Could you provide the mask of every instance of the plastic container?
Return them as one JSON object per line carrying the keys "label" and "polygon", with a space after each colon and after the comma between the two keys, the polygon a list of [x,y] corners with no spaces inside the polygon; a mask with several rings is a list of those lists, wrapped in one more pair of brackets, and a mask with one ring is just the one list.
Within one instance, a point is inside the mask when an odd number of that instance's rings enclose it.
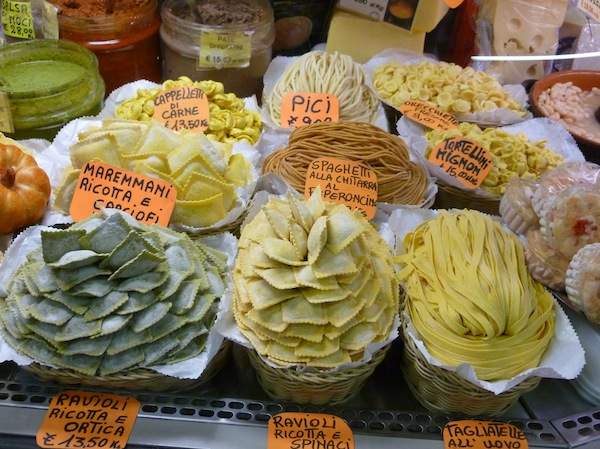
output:
{"label": "plastic container", "polygon": [[16,139],[41,138],[52,140],[63,125],[77,117],[95,115],[101,110],[104,94],[104,84],[98,70],[97,60],[93,53],[83,47],[71,42],[52,40],[36,40],[10,44],[0,49],[0,90],[8,96],[15,132],[5,134]]}
{"label": "plastic container", "polygon": [[[198,0],[190,2],[186,0],[165,0],[162,9],[162,24],[160,32],[163,53],[163,79],[176,79],[180,76],[187,76],[196,81],[209,79],[223,83],[227,92],[232,92],[241,97],[259,95],[262,90],[262,79],[272,58],[272,47],[275,35],[273,13],[271,6],[266,0]],[[214,48],[219,38],[227,42],[223,48]]]}
{"label": "plastic container", "polygon": [[161,81],[160,50],[160,42],[159,38],[160,20],[157,0],[131,1],[126,0],[114,1],[114,11],[108,15],[105,9],[99,7],[87,9],[85,5],[78,9],[63,6],[73,4],[64,0],[51,0],[59,9],[60,37],[79,43],[95,53],[99,62],[100,72],[106,84],[107,93],[127,83],[141,79],[157,82]]}

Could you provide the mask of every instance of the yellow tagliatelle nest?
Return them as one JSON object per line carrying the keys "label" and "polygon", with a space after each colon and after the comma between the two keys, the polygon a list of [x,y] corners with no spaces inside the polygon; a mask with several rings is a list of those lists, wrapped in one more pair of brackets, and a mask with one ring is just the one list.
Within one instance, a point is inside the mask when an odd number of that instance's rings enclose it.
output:
{"label": "yellow tagliatelle nest", "polygon": [[415,328],[430,353],[445,365],[456,366],[466,363],[472,366],[480,380],[492,381],[511,378],[528,369],[538,366],[553,336],[555,323],[554,306],[551,294],[528,274],[522,246],[517,237],[486,215],[473,211],[441,212],[437,217],[422,224],[406,236],[404,242],[406,253],[400,259],[403,267],[400,276],[407,294],[406,307]]}
{"label": "yellow tagliatelle nest", "polygon": [[487,128],[483,130],[476,125],[463,122],[456,128],[447,131],[437,130],[430,130],[426,135],[429,145],[427,156],[439,144],[446,139],[463,136],[480,144],[492,154],[493,166],[481,186],[482,189],[495,195],[500,196],[504,194],[507,184],[511,178],[516,177],[527,179],[537,179],[544,172],[554,168],[563,162],[564,157],[547,148],[545,141],[530,141],[525,134],[511,134],[496,128]]}
{"label": "yellow tagliatelle nest", "polygon": [[457,65],[443,62],[426,62],[403,65],[396,63],[383,64],[375,70],[374,79],[374,88],[382,99],[396,108],[410,100],[417,100],[426,101],[434,104],[441,110],[455,114],[481,112],[504,108],[514,111],[521,116],[525,116],[527,112],[508,92],[504,90],[497,80],[486,73],[476,71],[471,68],[463,68]]}
{"label": "yellow tagliatelle nest", "polygon": [[365,349],[369,344],[386,340],[389,336],[398,310],[398,284],[390,251],[374,229],[359,212],[353,212],[345,206],[322,202],[318,188],[307,202],[290,195],[287,200],[274,199],[267,203],[256,216],[242,231],[234,274],[234,314],[240,329],[259,354],[280,365],[301,365],[322,368],[331,368],[363,358]]}
{"label": "yellow tagliatelle nest", "polygon": [[68,214],[80,171],[87,161],[96,160],[152,177],[158,177],[171,183],[177,188],[177,199],[170,223],[198,228],[211,226],[225,218],[230,210],[237,205],[237,188],[247,185],[253,177],[251,165],[242,154],[231,154],[231,145],[211,141],[201,134],[179,134],[151,121],[146,123],[132,121],[106,120],[101,127],[93,127],[79,134],[79,142],[70,147],[71,170],[66,171],[55,198],[55,207]]}
{"label": "yellow tagliatelle nest", "polygon": [[252,144],[258,142],[262,129],[262,122],[260,116],[257,112],[247,110],[243,100],[232,93],[225,93],[223,83],[208,80],[195,82],[186,77],[181,77],[177,80],[167,80],[159,87],[151,89],[138,89],[137,96],[122,103],[116,108],[115,116],[120,119],[144,121],[148,121],[152,119],[154,112],[154,100],[162,92],[181,86],[191,86],[199,88],[207,95],[209,104],[209,115],[208,128],[205,133],[209,139],[231,144],[245,139]]}

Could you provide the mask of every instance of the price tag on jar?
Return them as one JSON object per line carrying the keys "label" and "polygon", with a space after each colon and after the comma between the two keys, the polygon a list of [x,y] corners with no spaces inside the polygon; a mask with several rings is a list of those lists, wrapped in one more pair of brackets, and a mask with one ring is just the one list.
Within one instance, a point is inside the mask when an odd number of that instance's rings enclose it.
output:
{"label": "price tag on jar", "polygon": [[588,15],[593,19],[598,22],[600,22],[600,0],[578,0],[577,7],[582,11]]}
{"label": "price tag on jar", "polygon": [[268,423],[268,434],[267,449],[331,448],[340,449],[355,449],[355,444],[352,431],[344,420],[334,415],[311,413],[289,413],[285,412],[271,417]]}
{"label": "price tag on jar", "polygon": [[407,101],[400,106],[399,111],[412,120],[432,129],[449,130],[458,126],[458,121],[452,114],[442,111],[433,105],[429,103],[421,101]]}
{"label": "price tag on jar", "polygon": [[14,133],[15,131],[13,119],[11,110],[10,101],[7,93],[3,91],[0,91],[0,131],[10,133]]}
{"label": "price tag on jar", "polygon": [[443,428],[443,439],[445,449],[456,449],[460,448],[479,449],[528,449],[528,442],[523,432],[519,429],[511,424],[495,422],[474,420],[461,420],[459,421],[451,421]]}
{"label": "price tag on jar", "polygon": [[229,32],[201,31],[200,38],[198,64],[199,69],[245,68],[250,65],[252,50],[252,36],[253,32]]}
{"label": "price tag on jar", "polygon": [[36,444],[42,448],[52,448],[121,449],[125,448],[139,412],[140,404],[135,398],[110,394],[78,391],[63,391],[51,399],[47,412],[41,425],[36,434]]}
{"label": "price tag on jar", "polygon": [[175,187],[168,182],[161,179],[149,177],[111,165],[96,161],[90,161],[85,164],[80,173],[70,208],[70,214],[75,221],[83,220],[105,208],[114,208],[127,213],[140,222],[168,226],[175,204],[177,192]]}
{"label": "price tag on jar", "polygon": [[454,178],[463,185],[466,189],[474,189],[478,188],[488,175],[493,165],[493,161],[491,155],[486,149],[476,142],[462,137],[458,137],[445,140],[432,149],[428,159],[432,164],[442,169],[445,173]]}
{"label": "price tag on jar", "polygon": [[293,92],[285,95],[282,100],[281,105],[281,115],[280,126],[283,128],[297,128],[315,123],[326,122],[339,122],[339,102],[337,96],[324,93],[306,93]]}
{"label": "price tag on jar", "polygon": [[209,107],[208,98],[202,90],[195,87],[184,86],[171,89],[158,95],[154,101],[154,112],[153,119],[158,121],[164,126],[175,131],[181,131],[185,130],[197,133],[203,132],[208,128],[209,112]]}
{"label": "price tag on jar", "polygon": [[376,213],[378,193],[378,184],[377,177],[374,171],[358,162],[342,159],[326,157],[313,160],[308,167],[305,183],[305,197],[309,198],[317,187],[321,187],[321,194],[324,199],[331,202],[347,205],[350,209],[358,209],[369,219],[373,219]]}
{"label": "price tag on jar", "polygon": [[24,39],[35,39],[35,33],[32,10],[31,3],[25,1],[3,0],[2,5],[2,22],[4,33],[7,36]]}

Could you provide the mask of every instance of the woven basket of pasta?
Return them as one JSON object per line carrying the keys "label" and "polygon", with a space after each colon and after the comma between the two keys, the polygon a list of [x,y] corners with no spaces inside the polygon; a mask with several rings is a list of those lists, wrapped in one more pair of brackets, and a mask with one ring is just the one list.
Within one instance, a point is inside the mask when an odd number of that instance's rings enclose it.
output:
{"label": "woven basket of pasta", "polygon": [[359,212],[352,211],[343,205],[327,203],[322,200],[318,188],[309,200],[301,200],[295,193],[283,198],[271,198],[242,229],[238,255],[233,275],[234,283],[233,311],[238,328],[244,337],[260,383],[268,394],[276,398],[300,403],[331,404],[343,402],[359,391],[363,384],[382,360],[396,332],[399,295],[398,283],[390,250],[375,230]]}
{"label": "woven basket of pasta", "polygon": [[[505,411],[524,393],[536,387],[540,379],[534,375],[522,376],[529,370],[538,368],[554,337],[556,319],[553,299],[550,293],[528,274],[523,249],[519,239],[495,220],[477,211],[444,211],[419,225],[404,237],[402,255],[398,258],[401,268],[400,277],[405,296],[403,303],[403,333],[405,344],[402,368],[409,385],[417,398],[427,408],[446,413],[465,413],[471,415],[498,415]],[[483,383],[508,382],[500,391],[483,388]],[[475,377],[464,376],[469,370]],[[510,383],[516,377],[520,381]]]}

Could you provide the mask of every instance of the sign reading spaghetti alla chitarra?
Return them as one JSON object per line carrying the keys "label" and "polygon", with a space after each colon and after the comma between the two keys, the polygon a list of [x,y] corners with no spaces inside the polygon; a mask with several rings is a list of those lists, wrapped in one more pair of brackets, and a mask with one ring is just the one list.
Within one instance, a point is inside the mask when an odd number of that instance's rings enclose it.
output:
{"label": "sign reading spaghetti alla chitarra", "polygon": [[355,445],[352,431],[346,422],[342,419],[333,415],[310,413],[289,413],[285,412],[271,417],[268,423],[268,440],[267,449],[354,449]]}
{"label": "sign reading spaghetti alla chitarra", "polygon": [[319,186],[324,199],[331,202],[344,204],[351,208],[360,210],[369,220],[375,216],[378,193],[378,184],[377,177],[374,171],[358,162],[328,157],[314,159],[308,167],[305,184],[305,197],[309,199],[314,190]]}
{"label": "sign reading spaghetti alla chitarra", "polygon": [[114,208],[127,213],[139,221],[150,224],[159,224],[163,226],[167,226],[174,208],[177,194],[175,187],[168,182],[157,178],[152,178],[114,166],[96,161],[88,161],[81,171],[71,203],[70,213],[75,221],[80,221],[105,208]]}
{"label": "sign reading spaghetti alla chitarra", "polygon": [[461,420],[459,421],[451,421],[443,428],[443,437],[445,449],[457,449],[461,448],[476,449],[528,449],[528,442],[523,432],[512,424],[488,421],[472,420]]}

